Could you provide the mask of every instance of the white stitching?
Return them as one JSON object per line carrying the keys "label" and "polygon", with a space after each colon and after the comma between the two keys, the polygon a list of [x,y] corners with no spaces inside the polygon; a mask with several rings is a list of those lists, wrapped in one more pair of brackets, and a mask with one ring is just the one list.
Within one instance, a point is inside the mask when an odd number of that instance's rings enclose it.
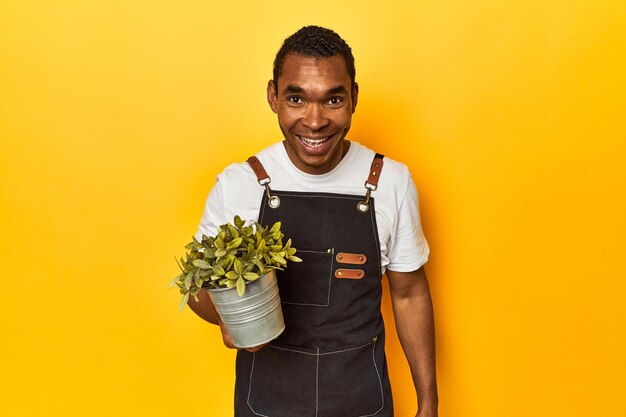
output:
{"label": "white stitching", "polygon": [[376,343],[373,343],[372,352],[372,356],[373,362],[378,378],[381,394],[382,405],[381,406],[377,411],[372,414],[362,415],[358,417],[368,417],[373,416],[379,413],[384,407],[384,392],[383,390],[381,377],[376,363],[375,353]]}
{"label": "white stitching", "polygon": [[255,361],[256,356],[256,352],[253,352],[252,366],[251,367],[249,381],[249,388],[247,400],[247,404],[251,411],[256,415],[264,417],[269,417],[269,416],[262,414],[256,412],[252,407],[250,403],[250,399],[251,393],[252,383],[253,379],[252,379]]}
{"label": "white stitching", "polygon": [[[319,360],[320,356],[340,353],[360,349],[369,345],[370,343],[372,346],[372,359],[379,383],[382,404],[378,410],[371,414],[362,415],[357,417],[369,417],[374,416],[384,409],[385,402],[381,376],[376,363],[375,350],[377,344],[376,341],[370,341],[362,345],[336,351],[320,353],[320,348],[316,348],[316,353],[307,352],[303,351],[275,346],[270,344],[268,347],[317,357],[316,358],[316,397],[315,416],[318,417],[319,407]],[[256,355],[254,351],[250,374],[249,391],[247,401],[248,406],[255,415],[263,417],[270,417],[266,415],[258,413],[252,408],[250,402],[252,379]]]}
{"label": "white stitching", "polygon": [[318,356],[327,355],[346,352],[348,351],[360,349],[369,345],[373,343],[373,340],[368,341],[368,342],[358,346],[329,352],[324,352],[320,353],[317,347],[317,353],[308,352],[300,350],[281,347],[275,345],[269,344],[268,347],[280,350],[289,351],[308,355],[313,356]]}
{"label": "white stitching", "polygon": [[318,354],[316,358],[316,407],[316,411],[315,416],[317,417],[318,416],[319,406],[319,349],[318,347],[317,352]]}
{"label": "white stitching", "polygon": [[338,199],[351,200],[358,201],[363,199],[363,196],[359,195],[340,196],[329,194],[325,195],[315,194],[294,194],[278,190],[273,190],[275,194],[280,196],[299,197],[329,198]]}
{"label": "white stitching", "polygon": [[[331,253],[330,257],[331,261],[329,276],[329,280],[327,288],[327,303],[325,304],[306,303],[302,303],[286,301],[281,301],[282,304],[293,305],[307,306],[324,307],[330,307],[330,295],[331,291],[332,275],[334,264],[334,258]],[[302,252],[322,254],[326,254],[329,252],[325,251],[302,250],[298,250],[298,252]]]}
{"label": "white stitching", "polygon": [[[378,235],[377,226],[375,220],[374,213],[375,209],[370,212],[370,217],[372,225],[372,231],[374,235],[374,239],[377,245],[378,245],[375,251],[377,255],[378,262],[377,269],[377,273],[378,277],[382,280],[382,264],[380,250],[380,240]],[[372,200],[374,200],[373,197]]]}

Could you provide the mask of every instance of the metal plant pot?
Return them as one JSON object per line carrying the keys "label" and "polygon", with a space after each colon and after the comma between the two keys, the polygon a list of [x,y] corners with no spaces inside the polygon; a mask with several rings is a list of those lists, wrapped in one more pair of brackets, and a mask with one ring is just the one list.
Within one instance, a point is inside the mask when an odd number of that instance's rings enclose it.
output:
{"label": "metal plant pot", "polygon": [[285,328],[275,271],[272,270],[254,281],[247,283],[244,295],[240,297],[235,288],[219,289],[208,289],[208,293],[233,341],[238,348],[247,348],[264,344],[278,337]]}

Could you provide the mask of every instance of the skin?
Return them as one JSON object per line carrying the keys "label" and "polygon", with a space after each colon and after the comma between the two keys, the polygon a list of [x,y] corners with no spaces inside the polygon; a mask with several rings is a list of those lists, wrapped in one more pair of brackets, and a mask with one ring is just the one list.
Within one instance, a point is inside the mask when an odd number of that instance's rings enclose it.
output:
{"label": "skin", "polygon": [[427,277],[423,267],[415,271],[406,273],[387,270],[386,274],[388,279],[397,332],[410,368],[418,399],[418,417],[438,417],[438,398],[435,367],[435,338],[433,306]]}
{"label": "skin", "polygon": [[[345,138],[350,128],[352,115],[355,111],[358,97],[358,84],[352,83],[342,57],[314,58],[291,54],[286,57],[279,79],[275,82],[270,80],[267,87],[267,98],[272,111],[277,115],[279,125],[285,139],[283,143],[291,161],[301,171],[316,175],[327,173],[337,166],[351,145]],[[427,278],[424,269],[406,273],[387,270],[386,274],[389,280],[392,303],[398,334],[410,367],[418,399],[418,417],[437,417],[438,398],[435,371],[435,347],[433,307]],[[188,303],[192,310],[206,321],[220,326],[224,344],[229,348],[236,348],[221,321],[207,293],[203,291],[198,294],[199,303],[191,298]],[[263,346],[247,349],[251,351],[260,350]]]}
{"label": "skin", "polygon": [[[268,81],[267,94],[268,102],[273,112],[277,115],[279,125],[285,139],[284,143],[288,156],[297,168],[306,173],[319,175],[331,171],[341,160],[349,148],[349,142],[344,140],[350,128],[352,116],[356,108],[358,97],[358,85],[351,82],[343,57],[335,56],[328,58],[314,58],[291,54],[285,58],[280,77],[275,84],[273,80]],[[312,143],[305,138],[316,141],[325,140],[320,143]]]}

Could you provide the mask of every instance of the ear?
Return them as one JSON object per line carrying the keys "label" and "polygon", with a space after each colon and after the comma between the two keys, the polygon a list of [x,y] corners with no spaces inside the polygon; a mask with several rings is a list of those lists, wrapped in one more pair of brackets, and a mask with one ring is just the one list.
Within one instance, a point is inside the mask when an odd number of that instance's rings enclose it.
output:
{"label": "ear", "polygon": [[273,80],[269,80],[268,82],[267,91],[267,99],[270,106],[270,107],[274,113],[278,113],[277,97],[277,93],[275,85]]}
{"label": "ear", "polygon": [[352,94],[352,113],[355,113],[356,108],[358,100],[358,92],[359,90],[358,85],[355,81],[354,84],[352,87],[351,96]]}

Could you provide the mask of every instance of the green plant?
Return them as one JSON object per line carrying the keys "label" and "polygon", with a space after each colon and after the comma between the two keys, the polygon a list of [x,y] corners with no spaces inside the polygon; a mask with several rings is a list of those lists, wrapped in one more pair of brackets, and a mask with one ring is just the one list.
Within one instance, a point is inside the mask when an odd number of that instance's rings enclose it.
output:
{"label": "green plant", "polygon": [[256,222],[248,226],[239,216],[235,216],[234,224],[228,223],[220,226],[217,235],[213,237],[203,235],[200,242],[194,237],[192,242],[185,246],[187,251],[185,259],[181,258],[178,264],[182,272],[171,281],[170,288],[177,285],[182,295],[180,306],[181,311],[187,303],[190,295],[197,301],[197,293],[203,289],[236,287],[238,293],[241,297],[245,292],[246,282],[253,281],[271,270],[277,269],[281,270],[287,266],[287,261],[302,262],[295,254],[297,249],[291,246],[291,238],[283,245],[283,234],[280,230],[281,222],[276,222],[272,227],[262,226]]}

